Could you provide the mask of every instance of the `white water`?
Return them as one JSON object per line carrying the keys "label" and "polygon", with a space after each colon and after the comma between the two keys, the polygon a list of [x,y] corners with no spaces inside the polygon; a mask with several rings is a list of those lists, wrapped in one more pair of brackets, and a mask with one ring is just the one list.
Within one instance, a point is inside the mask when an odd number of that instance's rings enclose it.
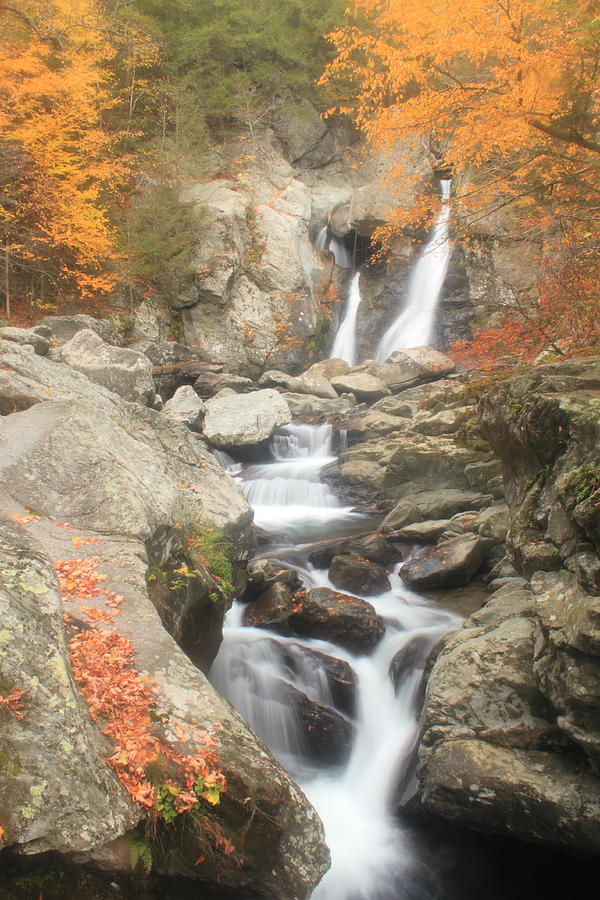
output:
{"label": "white water", "polygon": [[361,297],[359,281],[361,272],[357,272],[354,276],[350,285],[349,294],[343,318],[338,329],[331,352],[331,357],[344,360],[350,366],[354,366],[357,361],[357,348],[356,329],[358,309],[361,302]]}
{"label": "white water", "polygon": [[340,239],[331,234],[325,225],[318,233],[316,241],[316,248],[319,250],[327,250],[331,252],[334,258],[335,265],[345,268],[352,268],[352,255]]}
{"label": "white water", "polygon": [[[396,691],[388,674],[389,666],[398,651],[416,637],[431,648],[447,629],[458,626],[460,619],[405,589],[395,571],[390,577],[392,589],[370,600],[386,623],[386,633],[371,656],[358,656],[324,641],[282,637],[261,629],[242,627],[243,606],[237,604],[228,615],[222,647],[210,673],[215,686],[231,700],[306,792],[323,820],[333,865],[313,894],[313,900],[378,900],[403,897],[416,864],[407,834],[393,816],[393,794],[417,740],[417,696],[422,672],[410,670]],[[294,424],[282,429],[273,441],[274,462],[250,467],[241,472],[242,486],[255,506],[259,524],[275,536],[288,535],[283,547],[266,555],[285,565],[295,564],[307,587],[331,586],[325,570],[314,569],[294,542],[296,534],[307,540],[318,540],[323,522],[327,524],[327,538],[346,532],[362,519],[349,509],[340,505],[331,490],[318,479],[321,468],[332,460],[332,427]],[[303,665],[303,654],[312,648],[349,662],[358,678],[356,736],[350,757],[343,769],[311,765],[305,760],[302,729],[284,689],[289,683],[320,703],[332,705],[326,672],[308,655]],[[294,666],[287,665],[284,656],[294,653]]]}
{"label": "white water", "polygon": [[398,348],[409,348],[428,345],[430,340],[441,290],[446,274],[452,248],[449,236],[450,205],[448,201],[450,196],[451,180],[441,180],[442,205],[428,241],[411,274],[406,302],[400,314],[384,334],[378,346],[375,358],[377,362],[382,363]]}

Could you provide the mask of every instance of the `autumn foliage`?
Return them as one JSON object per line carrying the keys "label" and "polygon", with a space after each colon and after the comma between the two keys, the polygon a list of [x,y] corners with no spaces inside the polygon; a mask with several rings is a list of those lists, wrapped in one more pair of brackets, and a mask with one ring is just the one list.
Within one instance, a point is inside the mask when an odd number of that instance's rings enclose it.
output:
{"label": "autumn foliage", "polygon": [[[134,647],[131,640],[114,630],[101,629],[99,625],[114,626],[114,616],[120,615],[123,597],[101,587],[104,577],[98,570],[99,558],[59,560],[55,565],[64,601],[77,603],[89,622],[84,628],[68,613],[66,618],[76,632],[68,644],[74,677],[81,690],[93,719],[116,747],[107,762],[137,804],[169,823],[180,814],[193,810],[203,801],[213,806],[219,803],[221,794],[226,788],[225,779],[217,764],[216,740],[213,736],[178,725],[169,741],[158,734],[156,722],[160,719],[163,729],[169,725],[168,718],[159,716],[155,681],[136,671]],[[221,849],[228,854],[234,850],[221,835]],[[193,753],[186,752],[183,744],[196,746]],[[97,608],[97,598],[103,601],[108,609]]]}
{"label": "autumn foliage", "polygon": [[[563,352],[598,342],[598,213],[600,145],[598,134],[600,123],[600,21],[597,4],[584,0],[446,0],[427,5],[418,0],[355,0],[356,23],[329,35],[338,52],[323,81],[339,85],[342,95],[336,110],[351,113],[377,150],[389,151],[402,142],[424,149],[438,168],[454,174],[455,225],[465,238],[506,222],[506,211],[537,270],[536,283],[506,306],[510,321],[523,327],[504,334],[518,348],[525,333],[537,332],[526,353],[553,346]],[[385,242],[403,226],[430,222],[435,199],[423,197],[396,210],[380,236]],[[415,177],[399,163],[391,176],[408,189]],[[349,85],[357,100],[347,102]]]}

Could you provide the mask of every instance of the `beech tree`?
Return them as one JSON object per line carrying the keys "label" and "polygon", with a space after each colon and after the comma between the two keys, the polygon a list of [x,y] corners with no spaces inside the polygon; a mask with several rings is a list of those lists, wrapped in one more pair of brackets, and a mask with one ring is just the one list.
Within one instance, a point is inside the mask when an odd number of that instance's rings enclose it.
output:
{"label": "beech tree", "polygon": [[[336,110],[352,114],[376,149],[389,150],[401,139],[416,138],[456,177],[457,227],[469,232],[489,213],[511,206],[518,211],[519,232],[536,246],[543,275],[529,296],[517,297],[513,320],[538,336],[528,356],[550,343],[562,350],[598,341],[598,241],[596,237],[599,211],[600,111],[598,80],[600,69],[600,22],[596,3],[585,0],[444,0],[431,5],[417,0],[355,0],[356,22],[329,35],[338,53],[322,80],[354,85],[356,100],[348,104],[341,100]],[[431,216],[432,201],[427,198],[395,212],[381,236],[384,241],[406,224],[423,223]],[[397,167],[393,177],[409,180],[408,173]]]}

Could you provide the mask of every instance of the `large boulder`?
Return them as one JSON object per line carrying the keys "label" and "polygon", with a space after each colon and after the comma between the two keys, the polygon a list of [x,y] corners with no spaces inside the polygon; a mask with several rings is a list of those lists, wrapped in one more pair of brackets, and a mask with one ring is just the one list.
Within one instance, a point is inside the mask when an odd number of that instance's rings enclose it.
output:
{"label": "large boulder", "polygon": [[370,603],[359,598],[325,588],[317,588],[308,592],[300,610],[290,617],[290,623],[294,632],[302,636],[314,637],[332,641],[355,653],[365,653],[370,651],[382,637],[384,630],[383,622]]}
{"label": "large boulder", "polygon": [[178,388],[172,398],[163,405],[161,412],[172,420],[184,425],[194,431],[200,431],[206,408],[204,404],[192,387],[187,384]]}
{"label": "large boulder", "polygon": [[92,329],[84,329],[77,332],[61,349],[61,361],[84,374],[94,382],[103,386],[127,400],[150,405],[155,397],[155,392],[150,361],[144,354],[130,349],[111,346],[104,342]]}
{"label": "large boulder", "polygon": [[435,547],[421,551],[414,557],[399,568],[399,576],[409,585],[417,589],[460,586],[468,583],[482,563],[490,546],[488,541],[472,534],[466,534],[440,541]]}
{"label": "large boulder", "polygon": [[437,491],[425,491],[407,495],[399,502],[393,508],[384,519],[380,527],[382,533],[394,532],[414,523],[420,522],[435,518],[448,518],[458,513],[468,510],[479,510],[491,504],[493,497],[470,492],[452,489],[444,489]]}
{"label": "large boulder", "polygon": [[456,366],[451,358],[430,347],[419,347],[407,349],[398,349],[387,359],[380,369],[379,376],[394,394],[422,383],[439,379],[455,371]]}
{"label": "large boulder", "polygon": [[94,331],[104,342],[117,347],[123,347],[123,340],[114,324],[110,321],[83,314],[69,316],[45,316],[40,323],[50,328],[53,340],[59,344],[67,343],[78,332],[85,329]]}
{"label": "large boulder", "polygon": [[4,340],[13,341],[24,346],[31,347],[36,354],[43,355],[47,354],[51,346],[50,341],[44,336],[38,333],[33,329],[29,329],[13,327],[4,327],[0,329],[0,339]]}
{"label": "large boulder", "polygon": [[[28,407],[0,419],[0,497],[4,516],[0,533],[5,566],[1,575],[0,695],[18,694],[17,707],[4,711],[0,759],[0,813],[4,844],[19,856],[55,851],[78,863],[92,862],[111,871],[129,870],[134,837],[129,830],[147,816],[106,763],[115,746],[102,732],[104,722],[93,723],[76,682],[67,647],[74,633],[106,635],[131,647],[134,668],[155,698],[157,714],[151,726],[154,737],[181,757],[194,752],[197,731],[214,736],[217,764],[227,780],[228,790],[216,808],[204,803],[200,830],[183,816],[162,828],[148,855],[154,872],[224,886],[245,896],[254,891],[273,898],[306,898],[326,867],[328,858],[319,821],[305,798],[232,707],[215,692],[193,660],[214,637],[203,632],[212,609],[218,606],[221,624],[225,605],[216,594],[216,574],[223,584],[224,566],[215,564],[216,547],[225,546],[232,567],[252,550],[251,511],[240,489],[219,466],[201,440],[160,413],[122,399],[66,366],[38,357],[15,344],[0,342],[3,373]],[[168,610],[154,606],[152,583],[172,574],[177,578]],[[101,655],[93,664],[96,678],[116,664],[118,658]],[[62,601],[54,567],[62,578]],[[214,578],[207,594],[204,575]],[[239,842],[240,827],[246,832],[244,846]],[[87,666],[85,653],[77,665]],[[82,761],[88,774],[82,782]]]}
{"label": "large boulder", "polygon": [[463,629],[448,639],[437,656],[429,680],[423,712],[419,776],[422,801],[427,809],[476,829],[502,833],[580,853],[600,852],[600,782],[589,770],[597,765],[598,736],[595,725],[598,693],[594,671],[598,662],[597,601],[583,594],[571,575],[539,574],[533,591],[509,584],[492,595],[488,603],[466,621]]}
{"label": "large boulder", "polygon": [[206,404],[207,411],[204,423],[204,433],[213,445],[221,449],[254,446],[268,439],[280,427],[289,423],[292,417],[287,403],[278,392],[272,389],[264,389],[245,396],[231,394],[210,399]]}
{"label": "large boulder", "polygon": [[359,372],[346,374],[332,377],[330,382],[338,394],[351,393],[355,396],[358,401],[374,402],[387,395],[389,391],[385,384],[381,379],[374,375]]}
{"label": "large boulder", "polygon": [[329,569],[329,578],[332,584],[341,590],[367,596],[378,595],[389,590],[391,586],[384,567],[372,562],[347,554],[334,556]]}
{"label": "large boulder", "polygon": [[264,387],[280,387],[286,391],[335,400],[339,399],[338,394],[326,378],[319,375],[306,373],[296,377],[274,370],[269,370],[260,377],[258,384]]}

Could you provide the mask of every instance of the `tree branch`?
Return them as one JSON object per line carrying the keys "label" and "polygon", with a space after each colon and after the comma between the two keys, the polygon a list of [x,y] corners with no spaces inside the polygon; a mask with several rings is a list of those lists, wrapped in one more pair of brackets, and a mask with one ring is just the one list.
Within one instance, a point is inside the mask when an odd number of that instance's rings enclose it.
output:
{"label": "tree branch", "polygon": [[62,49],[62,42],[58,36],[44,33],[41,29],[26,13],[14,6],[6,3],[0,0],[0,14],[4,12],[11,13],[20,19],[43,41],[49,43],[58,49]]}
{"label": "tree branch", "polygon": [[536,129],[559,141],[578,146],[596,153],[600,153],[600,144],[596,141],[586,138],[581,134],[572,128],[562,128],[556,125],[546,124],[536,119],[530,119],[529,124]]}

